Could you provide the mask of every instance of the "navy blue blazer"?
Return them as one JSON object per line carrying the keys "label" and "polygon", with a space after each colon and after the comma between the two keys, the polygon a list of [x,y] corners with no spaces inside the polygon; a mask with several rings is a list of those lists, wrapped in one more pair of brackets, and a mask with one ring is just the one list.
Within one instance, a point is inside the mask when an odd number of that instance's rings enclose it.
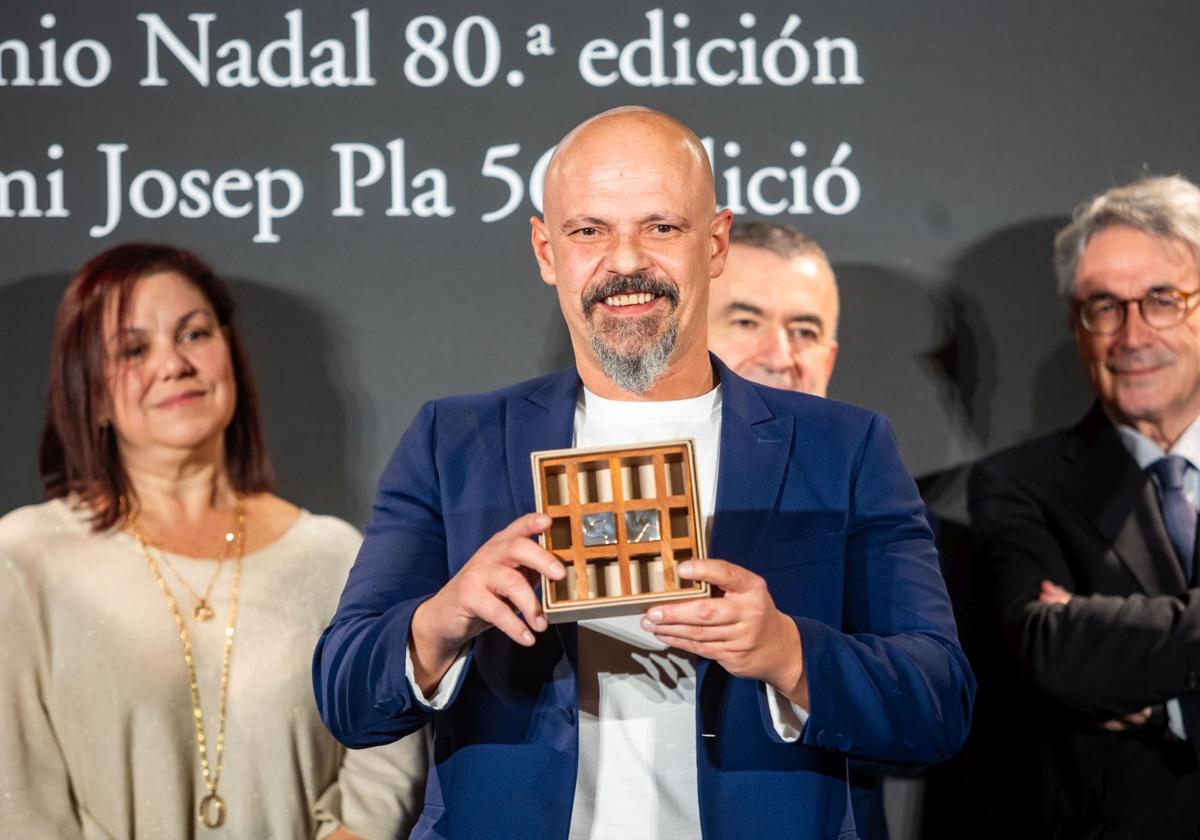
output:
{"label": "navy blue blazer", "polygon": [[[928,765],[951,757],[967,735],[975,683],[961,649],[922,501],[900,457],[888,421],[878,414],[815,397],[758,386],[738,377],[713,357],[724,392],[717,499],[709,555],[742,565],[763,577],[777,606],[799,625],[810,692],[810,716],[798,743],[783,743],[773,728],[762,682],[733,677],[716,663],[697,662],[697,766],[702,829],[705,838],[855,838],[847,786],[847,758]],[[365,538],[336,613],[316,648],[313,675],[319,711],[333,734],[350,748],[387,743],[433,721],[434,761],[415,838],[567,838],[577,770],[576,638],[574,625],[555,625],[525,649],[493,629],[475,639],[462,680],[446,708],[436,713],[416,700],[404,672],[412,612],[460,569],[484,541],[534,506],[530,451],[570,447],[580,379],[574,368],[487,394],[436,400],[423,406],[384,470]]]}

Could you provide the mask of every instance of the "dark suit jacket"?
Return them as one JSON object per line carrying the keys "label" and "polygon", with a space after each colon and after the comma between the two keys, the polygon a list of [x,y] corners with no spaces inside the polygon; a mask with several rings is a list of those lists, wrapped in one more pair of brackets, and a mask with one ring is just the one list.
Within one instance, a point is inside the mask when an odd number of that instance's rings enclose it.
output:
{"label": "dark suit jacket", "polygon": [[[977,561],[986,566],[1000,635],[1015,667],[1009,674],[1029,692],[1012,696],[1013,751],[1019,750],[1023,738],[1030,750],[1025,771],[1040,781],[1041,823],[1044,834],[1057,837],[1196,837],[1200,822],[1200,784],[1195,749],[1200,743],[1200,602],[1197,590],[1187,588],[1162,522],[1155,484],[1126,451],[1113,425],[1097,404],[1080,424],[982,460],[971,475],[969,494]],[[1161,712],[1166,700],[1179,697],[1191,742],[1172,741],[1167,735]],[[1147,707],[1158,710],[1151,725],[1123,733],[1105,732],[1100,723]],[[1037,599],[1042,580],[1051,580],[1075,594],[1067,606],[1041,605]]]}
{"label": "dark suit jacket", "polygon": [[[799,627],[810,685],[811,715],[799,743],[784,743],[774,731],[761,682],[733,677],[711,661],[697,662],[696,753],[701,824],[707,838],[853,838],[856,832],[847,797],[847,756],[894,762],[934,763],[957,751],[967,731],[975,682],[961,651],[920,499],[883,417],[845,405],[750,384],[715,362],[724,390],[719,475],[710,555],[746,566],[764,578],[776,603]],[[575,625],[557,625],[526,650],[492,629],[473,643],[464,675],[448,707],[435,713],[416,700],[404,672],[411,616],[491,535],[534,507],[529,452],[570,446],[579,378],[574,369],[488,394],[440,400],[423,406],[381,477],[374,513],[336,614],[315,651],[314,677],[319,709],[334,735],[351,747],[386,743],[433,720],[435,760],[415,838],[566,838],[577,767]]]}

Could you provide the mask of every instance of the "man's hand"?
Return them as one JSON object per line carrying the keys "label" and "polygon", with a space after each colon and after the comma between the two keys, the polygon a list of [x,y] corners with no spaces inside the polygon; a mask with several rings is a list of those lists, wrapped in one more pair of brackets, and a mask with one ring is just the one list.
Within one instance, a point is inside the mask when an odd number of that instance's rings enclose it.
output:
{"label": "man's hand", "polygon": [[566,572],[561,562],[532,539],[551,525],[551,517],[534,512],[519,518],[485,542],[449,582],[431,598],[420,605],[413,615],[410,648],[416,681],[426,695],[441,680],[465,644],[490,627],[495,627],[523,646],[534,645],[533,631],[542,632],[549,627],[531,583],[542,573],[554,581],[563,578]]}
{"label": "man's hand", "polygon": [[1047,604],[1065,605],[1069,603],[1073,595],[1063,588],[1048,580],[1042,580],[1038,599],[1040,603]]}
{"label": "man's hand", "polygon": [[1149,706],[1141,710],[1130,713],[1122,717],[1105,721],[1100,724],[1101,728],[1111,732],[1122,732],[1145,726],[1151,718],[1152,710]]}
{"label": "man's hand", "polygon": [[643,618],[642,626],[665,644],[715,661],[735,676],[760,680],[776,689],[791,701],[807,709],[809,700],[801,639],[795,622],[776,608],[763,579],[745,568],[722,560],[707,559],[683,562],[678,568],[680,577],[708,582],[719,589],[718,597],[652,607]]}

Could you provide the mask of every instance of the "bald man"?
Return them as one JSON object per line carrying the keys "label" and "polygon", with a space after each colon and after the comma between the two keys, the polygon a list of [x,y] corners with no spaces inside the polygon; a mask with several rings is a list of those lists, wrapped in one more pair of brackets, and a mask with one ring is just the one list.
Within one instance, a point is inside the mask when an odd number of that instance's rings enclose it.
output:
{"label": "bald man", "polygon": [[[966,734],[975,683],[960,649],[922,505],[884,419],[863,410],[751,385],[707,353],[707,290],[727,259],[730,213],[716,211],[710,164],[694,132],[664,114],[624,107],[592,118],[562,139],[546,173],[544,217],[531,219],[532,246],[543,280],[556,290],[575,356],[573,368],[486,394],[437,400],[423,406],[383,473],[371,522],[339,607],[314,656],[314,684],[323,718],[337,737],[354,748],[390,741],[433,721],[434,764],[415,838],[707,838],[856,837],[846,778],[848,757],[929,764],[952,755]],[[679,564],[681,577],[711,582],[721,597],[650,607],[644,615],[548,626],[534,589],[538,574],[560,581],[566,569],[534,540],[551,522],[534,508],[530,452],[542,449],[637,443],[683,437],[695,439],[701,511],[711,522],[710,558]]]}
{"label": "bald man", "polygon": [[724,271],[712,284],[709,307],[709,347],[728,367],[753,382],[825,397],[836,359],[839,300],[835,276],[824,252],[813,239],[785,225],[760,221],[733,225],[730,248]]}

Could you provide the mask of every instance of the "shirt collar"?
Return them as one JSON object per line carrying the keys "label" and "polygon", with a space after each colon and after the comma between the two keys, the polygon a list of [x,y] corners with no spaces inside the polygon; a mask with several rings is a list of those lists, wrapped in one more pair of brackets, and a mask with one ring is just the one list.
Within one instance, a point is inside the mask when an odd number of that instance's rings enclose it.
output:
{"label": "shirt collar", "polygon": [[1177,455],[1184,458],[1195,468],[1200,468],[1200,415],[1183,432],[1168,453],[1163,452],[1156,444],[1129,425],[1117,424],[1116,429],[1125,448],[1138,464],[1140,468],[1145,469],[1167,454]]}

